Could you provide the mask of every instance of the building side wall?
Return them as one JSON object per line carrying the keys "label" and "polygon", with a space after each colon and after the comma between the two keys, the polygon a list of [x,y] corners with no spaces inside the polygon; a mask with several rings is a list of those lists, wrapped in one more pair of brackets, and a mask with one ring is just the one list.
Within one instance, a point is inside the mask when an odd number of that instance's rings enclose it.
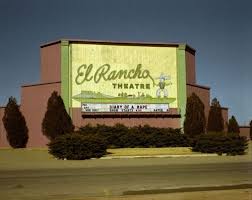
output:
{"label": "building side wall", "polygon": [[0,147],[9,147],[9,144],[7,140],[6,133],[4,125],[2,121],[4,114],[5,107],[4,109],[4,107],[0,107]]}
{"label": "building side wall", "polygon": [[240,127],[240,136],[247,137],[245,138],[250,139],[250,127],[248,126],[242,126],[244,127]]}
{"label": "building side wall", "polygon": [[227,132],[228,130],[228,109],[226,108],[222,108],[222,115],[224,123],[224,132]]}
{"label": "building side wall", "polygon": [[58,44],[55,44],[43,47],[40,49],[41,61],[41,83],[43,83],[56,82],[61,81],[61,50],[60,52],[61,48],[60,43],[56,43]]}
{"label": "building side wall", "polygon": [[208,116],[208,115],[210,107],[210,89],[199,87],[195,85],[191,85],[187,84],[187,97],[191,96],[192,93],[195,93],[198,97],[199,95],[199,97],[203,103],[205,107],[205,114],[206,120],[207,122]]}
{"label": "building side wall", "polygon": [[[208,88],[202,87],[200,86],[187,84],[187,94],[188,98],[193,92],[200,98],[203,103],[205,107],[205,112],[206,122],[208,121],[208,117],[210,108],[210,89]],[[228,108],[222,108],[222,115],[224,122],[224,131],[227,132],[228,114]]]}
{"label": "building side wall", "polygon": [[195,55],[187,51],[186,52],[185,56],[186,58],[186,75],[187,83],[192,84],[196,84],[196,77],[195,62]]}
{"label": "building side wall", "polygon": [[42,121],[47,108],[47,102],[53,91],[58,91],[56,92],[60,93],[60,83],[48,83],[50,84],[46,84],[22,87],[21,92],[21,108],[22,112],[25,117],[26,121],[29,131],[29,138],[28,142],[27,147],[45,147],[48,142],[47,138],[42,134],[41,127]]}

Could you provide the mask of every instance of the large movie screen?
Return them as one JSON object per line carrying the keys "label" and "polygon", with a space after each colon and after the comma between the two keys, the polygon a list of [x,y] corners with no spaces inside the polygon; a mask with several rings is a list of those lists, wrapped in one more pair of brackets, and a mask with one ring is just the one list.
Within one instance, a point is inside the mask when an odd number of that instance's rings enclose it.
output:
{"label": "large movie screen", "polygon": [[72,107],[81,107],[82,112],[167,112],[171,108],[177,108],[177,83],[176,48],[172,47],[131,46],[92,44],[71,44],[70,48],[71,52],[70,59],[71,101]]}

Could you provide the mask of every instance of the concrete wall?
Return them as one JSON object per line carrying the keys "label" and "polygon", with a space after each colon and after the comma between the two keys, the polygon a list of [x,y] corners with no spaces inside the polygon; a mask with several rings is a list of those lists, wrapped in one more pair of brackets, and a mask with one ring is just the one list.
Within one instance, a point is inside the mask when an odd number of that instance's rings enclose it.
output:
{"label": "concrete wall", "polygon": [[48,142],[47,138],[42,134],[41,127],[42,121],[47,108],[47,102],[53,91],[58,91],[56,92],[60,93],[60,82],[56,82],[58,83],[39,84],[37,85],[23,86],[21,90],[21,108],[22,112],[25,117],[26,121],[29,131],[29,138],[27,146],[29,147],[33,146],[34,147],[45,147]]}
{"label": "concrete wall", "polygon": [[61,48],[60,43],[56,43],[48,46],[42,46],[40,50],[41,68],[41,83],[57,82],[61,81],[61,57]]}

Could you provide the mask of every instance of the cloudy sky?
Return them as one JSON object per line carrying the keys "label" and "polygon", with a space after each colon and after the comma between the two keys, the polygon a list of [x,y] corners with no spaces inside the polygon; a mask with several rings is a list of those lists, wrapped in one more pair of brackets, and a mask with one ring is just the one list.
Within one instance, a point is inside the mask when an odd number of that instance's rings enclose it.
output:
{"label": "cloudy sky", "polygon": [[130,0],[73,0],[69,1],[59,0],[0,0],[0,106],[6,104],[9,96],[15,96],[20,102],[20,85],[39,82],[40,69],[39,46],[46,42],[66,38],[101,40],[151,42],[172,42],[187,43],[197,50],[196,55],[197,80],[199,84],[211,87],[211,98],[217,97],[222,106],[229,107],[229,115],[235,115],[242,126],[252,119],[252,66],[251,62],[252,56],[252,1],[248,0]]}

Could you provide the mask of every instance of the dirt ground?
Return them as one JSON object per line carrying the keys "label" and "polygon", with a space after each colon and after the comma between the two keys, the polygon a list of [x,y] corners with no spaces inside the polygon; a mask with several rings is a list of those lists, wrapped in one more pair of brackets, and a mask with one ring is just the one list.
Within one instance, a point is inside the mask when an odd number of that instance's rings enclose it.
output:
{"label": "dirt ground", "polygon": [[135,191],[165,189],[172,187],[189,187],[230,185],[248,184],[252,184],[251,167],[252,151],[250,142],[250,148],[247,155],[239,156],[190,157],[176,158],[149,158],[117,159],[105,160],[99,159],[78,161],[58,160],[54,158],[44,149],[0,149],[0,199],[17,200],[104,200],[167,200],[198,200],[196,199],[213,200],[252,200],[251,195],[251,189],[199,192],[159,194],[137,195],[120,196],[126,191]]}
{"label": "dirt ground", "polygon": [[165,194],[145,195],[135,195],[111,197],[101,197],[85,198],[81,200],[252,200],[252,189],[241,189],[239,190],[228,190],[212,191],[196,192],[176,193]]}

